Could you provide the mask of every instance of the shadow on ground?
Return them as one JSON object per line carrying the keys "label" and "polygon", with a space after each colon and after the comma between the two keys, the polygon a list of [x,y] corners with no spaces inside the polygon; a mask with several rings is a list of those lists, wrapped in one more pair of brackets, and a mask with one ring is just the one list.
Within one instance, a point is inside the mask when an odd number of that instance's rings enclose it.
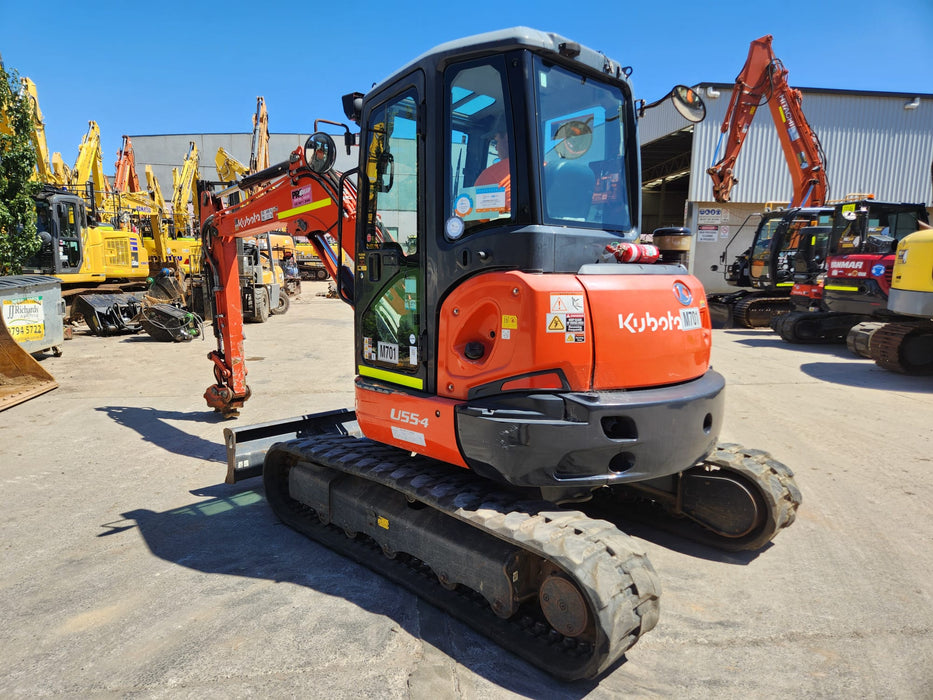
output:
{"label": "shadow on ground", "polygon": [[226,451],[223,443],[215,443],[179,429],[167,421],[190,421],[200,423],[219,423],[224,420],[218,413],[211,411],[187,412],[159,410],[151,407],[103,406],[95,409],[105,413],[117,423],[135,431],[147,442],[178,455],[216,462],[226,462]]}
{"label": "shadow on ground", "polygon": [[[338,596],[375,615],[388,617],[414,636],[444,653],[451,659],[506,690],[529,697],[580,698],[595,690],[599,681],[561,683],[513,655],[504,653],[502,648],[393,583],[282,525],[265,502],[257,480],[250,484],[212,486],[192,493],[211,498],[161,513],[141,508],[123,513],[124,520],[105,524],[100,537],[118,536],[137,527],[150,551],[159,558],[200,572],[270,580],[305,586],[330,596]],[[603,676],[624,665],[625,656]],[[411,614],[413,605],[420,614]]]}

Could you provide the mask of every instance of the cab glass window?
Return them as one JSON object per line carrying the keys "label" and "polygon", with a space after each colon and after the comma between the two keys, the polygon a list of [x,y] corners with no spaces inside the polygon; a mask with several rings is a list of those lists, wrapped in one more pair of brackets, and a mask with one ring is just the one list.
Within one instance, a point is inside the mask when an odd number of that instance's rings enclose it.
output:
{"label": "cab glass window", "polygon": [[544,221],[553,224],[623,231],[631,230],[634,216],[626,157],[630,139],[627,131],[631,126],[626,118],[627,98],[620,87],[574,73],[536,56],[535,61],[535,86],[537,106],[539,151],[542,155],[542,197]]}
{"label": "cab glass window", "polygon": [[504,59],[498,57],[487,63],[467,65],[460,64],[448,68],[446,84],[447,93],[448,145],[447,217],[446,234],[453,239],[491,222],[501,223],[512,218],[513,204],[511,183],[514,173],[513,143],[511,119],[504,95]]}

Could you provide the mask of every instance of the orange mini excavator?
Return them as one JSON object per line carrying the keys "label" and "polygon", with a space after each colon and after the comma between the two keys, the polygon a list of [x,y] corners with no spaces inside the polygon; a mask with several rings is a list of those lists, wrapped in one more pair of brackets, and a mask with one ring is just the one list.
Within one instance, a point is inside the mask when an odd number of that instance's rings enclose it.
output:
{"label": "orange mini excavator", "polygon": [[[712,333],[703,288],[681,265],[620,263],[639,236],[640,184],[637,115],[647,107],[633,98],[626,67],[565,37],[519,27],[447,43],[421,56],[370,90],[344,97],[345,112],[362,130],[343,138],[360,146],[359,168],[341,175],[332,170],[337,148],[331,136],[317,132],[288,159],[238,184],[258,187],[249,198],[226,209],[208,187],[200,192],[203,246],[213,278],[218,350],[212,353],[216,382],[205,392],[209,405],[230,416],[248,399],[237,277],[236,239],[283,225],[314,242],[343,299],[355,309],[356,408],[226,431],[230,482],[262,473],[268,502],[286,523],[409,588],[522,657],[562,679],[593,678],[614,664],[658,619],[660,585],[642,549],[613,522],[637,514],[728,549],[759,549],[793,520],[800,498],[790,471],[763,451],[717,444],[724,404],[724,378],[708,366]],[[679,85],[662,104],[697,122],[705,112],[696,92]],[[476,184],[481,172],[496,162],[506,176]]]}

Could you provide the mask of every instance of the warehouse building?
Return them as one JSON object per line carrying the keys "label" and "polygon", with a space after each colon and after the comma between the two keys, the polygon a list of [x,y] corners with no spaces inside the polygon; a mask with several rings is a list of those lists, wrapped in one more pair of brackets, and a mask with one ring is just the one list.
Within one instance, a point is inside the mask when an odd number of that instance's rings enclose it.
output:
{"label": "warehouse building", "polygon": [[[761,107],[751,125],[734,170],[739,183],[732,190],[730,203],[720,204],[713,200],[712,180],[705,171],[723,156],[722,146],[717,149],[734,84],[703,83],[696,87],[707,107],[707,119],[696,125],[688,123],[669,104],[647,112],[640,123],[643,187],[643,232],[666,226],[687,226],[692,232],[690,271],[701,279],[708,292],[729,291],[722,277],[724,250],[729,262],[750,245],[759,214],[767,207],[786,205],[792,196],[792,182],[770,111]],[[802,88],[802,109],[823,147],[829,188],[828,201],[840,200],[851,194],[871,194],[879,201],[932,203],[933,199],[933,95]]]}

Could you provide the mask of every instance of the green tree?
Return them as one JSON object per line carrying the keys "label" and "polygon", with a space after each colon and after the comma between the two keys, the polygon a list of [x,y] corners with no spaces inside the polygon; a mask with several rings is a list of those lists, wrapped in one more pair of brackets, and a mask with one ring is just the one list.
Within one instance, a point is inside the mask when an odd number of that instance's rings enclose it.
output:
{"label": "green tree", "polygon": [[36,154],[31,140],[34,132],[34,112],[28,95],[22,87],[16,70],[8,74],[0,59],[0,275],[20,274],[24,262],[40,247],[40,240],[37,235],[34,197],[40,186],[32,177],[36,167]]}

